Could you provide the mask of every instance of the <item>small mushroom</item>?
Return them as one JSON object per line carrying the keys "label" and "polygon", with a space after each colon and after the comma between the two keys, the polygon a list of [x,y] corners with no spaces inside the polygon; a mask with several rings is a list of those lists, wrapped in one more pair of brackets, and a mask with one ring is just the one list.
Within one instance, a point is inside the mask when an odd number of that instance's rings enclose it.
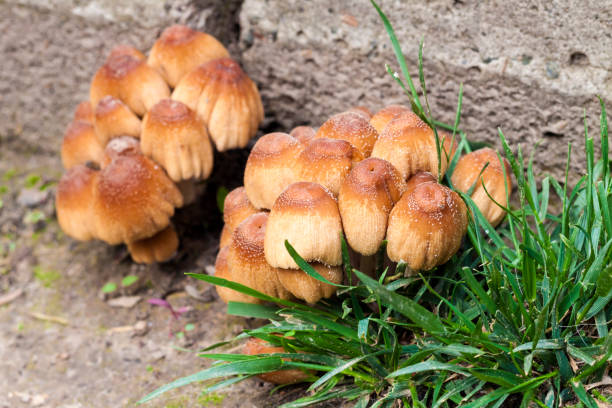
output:
{"label": "small mushroom", "polygon": [[223,58],[204,63],[182,77],[172,95],[172,99],[182,102],[197,113],[198,117],[206,124],[209,133],[218,150],[223,151],[235,148],[243,148],[255,134],[260,123],[263,119],[263,108],[260,96],[256,85],[244,72],[236,62],[229,58]]}
{"label": "small mushroom", "polygon": [[78,240],[86,241],[96,237],[96,233],[92,222],[93,212],[92,208],[93,192],[98,179],[98,171],[84,165],[75,165],[66,172],[59,181],[56,194],[56,209],[59,225],[66,234]]}
{"label": "small mushroom", "polygon": [[397,169],[388,162],[377,158],[369,158],[354,166],[342,184],[338,200],[338,205],[347,242],[354,251],[366,256],[375,255],[386,235],[389,213],[406,188],[406,184]]}
{"label": "small mushroom", "polygon": [[99,164],[103,157],[103,148],[97,139],[93,125],[89,122],[81,120],[74,120],[69,126],[66,131],[62,142],[61,151],[61,157],[62,163],[65,169],[69,169],[77,165],[92,162]]}
{"label": "small mushroom", "polygon": [[169,87],[159,73],[149,66],[141,59],[132,52],[117,52],[115,49],[107,59],[105,63],[94,75],[90,88],[90,100],[92,107],[96,107],[102,98],[109,95],[122,101],[137,115],[141,116],[161,99],[169,97],[170,93]]}
{"label": "small mushroom", "polygon": [[393,262],[405,261],[412,272],[429,270],[448,261],[458,250],[467,228],[467,210],[465,204],[458,194],[447,187],[437,183],[433,175],[419,174],[407,183],[407,188],[390,213],[387,234],[387,254]]}
{"label": "small mushroom", "polygon": [[[293,384],[305,381],[311,376],[308,372],[298,369],[286,369],[260,374],[257,376],[262,379],[262,380],[276,384]],[[252,355],[285,353],[285,350],[281,347],[276,347],[271,345],[264,340],[252,337],[246,343],[243,350],[243,354]]]}
{"label": "small mushroom", "polygon": [[[229,266],[228,261],[229,246],[222,246],[217,255],[215,265],[215,276],[226,280],[235,281],[232,278],[232,270]],[[250,303],[262,303],[259,299],[246,295],[242,293],[226,287],[216,285],[215,288],[220,298],[227,303],[231,301],[235,302]]]}
{"label": "small mushroom", "polygon": [[257,213],[258,211],[250,202],[246,194],[245,188],[242,186],[233,190],[226,195],[224,202],[223,212],[224,226],[222,230],[220,241],[220,248],[230,244],[232,233],[239,224],[251,215]]}
{"label": "small mushroom", "polygon": [[122,136],[120,137],[114,138],[109,141],[104,150],[104,155],[101,164],[101,169],[106,167],[113,162],[112,161],[121,156],[141,155],[140,144],[138,140],[132,137],[126,136]]}
{"label": "small mushroom", "polygon": [[89,101],[82,101],[77,107],[74,114],[73,121],[82,121],[93,124],[94,122],[94,113],[91,105]]}
{"label": "small mushroom", "polygon": [[206,179],[210,175],[213,165],[213,150],[206,130],[202,122],[197,118],[196,114],[183,103],[169,99],[163,99],[152,107],[144,117],[141,139],[141,148],[144,154],[150,157],[161,165],[167,172],[171,179],[176,182],[191,179]]}
{"label": "small mushroom", "polygon": [[136,138],[140,138],[141,124],[140,119],[120,100],[109,95],[101,99],[95,109],[94,122],[95,133],[101,145],[105,147],[110,139],[121,136],[130,136]]}
{"label": "small mushroom", "polygon": [[412,113],[411,108],[401,105],[390,105],[382,109],[372,116],[370,120],[370,124],[376,129],[379,134],[381,134],[388,123],[395,119],[402,114],[406,112]]}
{"label": "small mushroom", "polygon": [[[471,196],[472,199],[486,219],[495,227],[500,223],[507,213],[487,196],[487,191],[495,201],[507,208],[507,198],[512,192],[512,183],[510,166],[507,160],[503,158],[503,168],[496,151],[490,148],[483,148],[467,154],[460,158],[453,172],[451,180],[455,188],[465,193],[476,183]],[[482,171],[482,175],[477,183],[478,176]],[[483,172],[483,168],[489,163]],[[506,184],[508,191],[506,195]]]}
{"label": "small mushroom", "polygon": [[151,67],[155,68],[169,84],[173,89],[183,76],[194,69],[198,66],[214,59],[229,57],[229,53],[221,43],[214,37],[208,34],[197,31],[183,25],[174,25],[165,29],[153,46],[149,54],[148,63]]}
{"label": "small mushroom", "polygon": [[276,199],[285,188],[296,180],[295,167],[295,162],[303,147],[296,139],[285,133],[276,132],[262,136],[255,144],[247,160],[244,176],[244,184],[246,193],[250,202],[258,209],[270,209]]}
{"label": "small mushroom", "polygon": [[378,133],[375,128],[370,125],[369,120],[363,114],[352,112],[344,112],[333,116],[320,126],[316,134],[315,138],[327,138],[345,140],[349,142],[358,149],[359,149],[365,158],[369,157],[372,151],[374,145],[378,137]]}
{"label": "small mushroom", "polygon": [[331,192],[318,184],[309,182],[299,182],[289,185],[276,200],[270,212],[265,239],[265,257],[269,264],[275,267],[289,269],[298,269],[297,265],[286,249],[285,243],[286,239],[307,262],[319,262],[333,266],[342,264],[341,247],[341,241],[342,225],[337,203]]}
{"label": "small mushroom", "polygon": [[153,236],[144,239],[127,243],[127,247],[134,262],[149,264],[157,262],[163,262],[169,260],[176,253],[179,243],[178,235],[173,227],[170,225]]}
{"label": "small mushroom", "polygon": [[289,134],[296,139],[303,145],[307,144],[315,137],[316,133],[315,129],[309,126],[298,126],[291,130]]}
{"label": "small mushroom", "polygon": [[301,152],[297,158],[296,163],[296,181],[307,181],[317,183],[327,188],[337,197],[342,183],[354,164],[362,160],[363,156],[360,151],[350,143],[344,140],[321,138],[317,138],[310,141]]}
{"label": "small mushroom", "polygon": [[[322,298],[328,298],[334,295],[337,291],[337,287],[323,282],[310,276],[301,270],[291,269],[284,269],[278,268],[278,276],[281,284],[294,296],[305,301],[310,304],[314,304]],[[343,271],[341,266],[330,266],[320,263],[311,263],[311,265],[318,273],[329,281],[338,284],[342,283],[343,277]]]}

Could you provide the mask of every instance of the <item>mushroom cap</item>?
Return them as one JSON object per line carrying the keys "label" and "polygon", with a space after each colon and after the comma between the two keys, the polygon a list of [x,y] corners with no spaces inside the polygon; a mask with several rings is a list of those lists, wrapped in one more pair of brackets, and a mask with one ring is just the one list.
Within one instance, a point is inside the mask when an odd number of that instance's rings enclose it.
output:
{"label": "mushroom cap", "polygon": [[111,244],[116,244],[135,241],[150,237],[168,226],[175,207],[180,207],[183,203],[183,199],[177,187],[168,177],[160,166],[143,155],[135,154],[131,155],[120,155],[100,171],[100,175],[94,190],[94,218],[97,237]]}
{"label": "mushroom cap", "polygon": [[[286,369],[260,374],[257,376],[262,379],[262,380],[276,384],[293,384],[305,381],[309,378],[309,374],[306,372],[299,369]],[[276,347],[271,345],[264,340],[253,337],[246,342],[242,354],[253,355],[283,353],[287,352],[281,347]]]}
{"label": "mushroom cap", "polygon": [[127,243],[127,247],[134,262],[149,264],[157,262],[163,262],[169,260],[176,252],[179,242],[178,236],[175,229],[171,225],[151,237],[136,241]]}
{"label": "mushroom cap", "polygon": [[337,203],[331,192],[318,184],[309,182],[298,182],[288,186],[276,200],[270,212],[264,244],[266,259],[270,265],[281,268],[297,270],[298,266],[285,248],[285,239],[289,242],[300,255],[308,262],[320,262],[329,265],[338,265],[342,264],[341,247],[341,241],[342,225]]}
{"label": "mushroom cap", "polygon": [[140,144],[138,140],[132,137],[126,136],[123,136],[114,138],[109,141],[104,150],[104,156],[101,163],[101,167],[104,168],[108,166],[112,161],[121,156],[141,155]]}
{"label": "mushroom cap", "polygon": [[149,53],[148,64],[157,70],[168,83],[171,87],[175,87],[183,76],[197,67],[202,64],[215,59],[229,57],[229,54],[225,47],[214,37],[208,34],[194,30],[184,25],[174,25],[165,29],[155,43]]}
{"label": "mushroom cap", "polygon": [[243,148],[255,134],[260,123],[263,119],[263,105],[256,85],[244,72],[236,62],[229,58],[223,58],[213,60],[199,66],[187,74],[180,80],[173,93],[172,98],[182,102],[194,110],[207,126],[210,135],[218,150],[223,151],[234,148]]}
{"label": "mushroom cap", "polygon": [[[217,255],[215,266],[215,276],[221,278],[232,281],[236,281],[232,277],[232,270],[228,263],[229,246],[223,246]],[[227,303],[231,301],[235,302],[252,303],[264,303],[259,299],[255,298],[225,287],[216,285],[215,288],[220,298]]]}
{"label": "mushroom cap", "polygon": [[219,248],[223,248],[227,246],[231,243],[231,238],[233,231],[227,224],[225,224],[222,229],[219,242]]}
{"label": "mushroom cap", "polygon": [[210,175],[213,165],[213,150],[205,127],[193,110],[181,102],[168,99],[163,99],[152,107],[144,117],[141,138],[141,148],[144,154],[152,158],[166,170],[171,179],[177,182],[182,180],[193,179],[206,179]]}
{"label": "mushroom cap", "polygon": [[107,95],[99,101],[95,109],[94,122],[95,132],[99,142],[104,147],[110,139],[121,136],[130,136],[136,138],[140,137],[141,125],[140,119],[121,101],[113,96]]}
{"label": "mushroom cap", "polygon": [[361,151],[364,157],[369,157],[372,151],[374,145],[378,137],[378,133],[375,128],[370,125],[368,120],[363,114],[352,112],[344,112],[333,116],[320,126],[314,138],[326,138],[346,140],[352,144]]}
{"label": "mushroom cap", "polygon": [[[438,159],[434,131],[409,111],[388,123],[377,141],[372,152],[372,156],[386,160],[395,166],[400,172],[403,178],[407,180],[419,171],[427,171],[437,176],[438,170]],[[441,147],[441,174],[445,173],[449,162],[447,155],[452,155],[451,139],[442,136],[442,132],[439,132]]]}
{"label": "mushroom cap", "polygon": [[372,255],[377,252],[386,235],[389,213],[406,189],[406,184],[397,169],[387,161],[376,158],[369,158],[355,165],[342,184],[338,199],[338,205],[346,238],[351,248],[362,255]]}
{"label": "mushroom cap", "polygon": [[395,119],[402,114],[406,112],[412,113],[412,110],[410,108],[403,105],[390,105],[383,108],[373,115],[370,120],[370,124],[376,129],[380,135],[388,124],[388,123]]}
{"label": "mushroom cap", "polygon": [[87,162],[101,163],[103,156],[103,147],[99,142],[95,134],[94,127],[91,123],[79,120],[75,120],[69,126],[66,131],[62,142],[61,151],[61,155],[62,163],[65,169],[69,169],[79,164],[84,164]]}
{"label": "mushroom cap", "polygon": [[351,112],[363,115],[367,120],[370,120],[372,116],[372,113],[368,107],[364,106],[355,106],[346,111]]}
{"label": "mushroom cap", "polygon": [[[461,157],[458,161],[451,178],[454,187],[462,192],[466,193],[476,181],[484,166],[489,163],[483,172],[480,180],[475,186],[471,196],[472,199],[486,219],[494,226],[498,225],[506,215],[505,211],[496,204],[488,197],[487,192],[499,203],[507,207],[506,182],[509,189],[508,197],[512,191],[511,169],[507,160],[503,157],[503,163],[505,167],[505,173],[506,181],[504,179],[504,168],[503,168],[496,151],[490,148],[482,148]],[[484,182],[485,188],[482,185]]]}
{"label": "mushroom cap", "polygon": [[270,209],[276,199],[285,188],[296,180],[295,167],[295,162],[303,147],[296,139],[285,133],[276,132],[262,136],[255,144],[247,160],[244,176],[244,187],[249,200],[257,208]]}
{"label": "mushroom cap", "polygon": [[66,234],[78,240],[86,241],[96,237],[94,226],[92,222],[93,211],[92,210],[92,203],[95,185],[98,180],[98,172],[84,165],[75,165],[66,172],[61,178],[58,185],[56,195],[56,209],[59,225]]}
{"label": "mushroom cap", "polygon": [[267,295],[283,299],[288,299],[292,296],[281,284],[278,278],[278,270],[267,263],[264,254],[264,239],[269,215],[263,211],[252,215],[245,219],[233,232],[228,254],[228,261],[231,271],[231,280],[247,286]]}
{"label": "mushroom cap", "polygon": [[87,122],[93,124],[94,120],[94,114],[93,109],[89,101],[84,101],[78,104],[75,110],[74,114],[73,121],[82,121]]}
{"label": "mushroom cap", "polygon": [[140,61],[144,61],[146,57],[143,53],[131,45],[122,44],[114,47],[109,54],[107,58],[107,62],[110,59],[125,55],[130,56]]}
{"label": "mushroom cap", "polygon": [[251,203],[248,198],[244,187],[241,186],[234,189],[226,195],[224,202],[223,213],[223,217],[225,224],[231,233],[232,231],[247,218],[255,213],[259,212]]}
{"label": "mushroom cap", "polygon": [[465,204],[458,194],[447,187],[432,181],[427,181],[422,178],[419,182],[409,183],[409,187],[391,211],[389,218],[387,234],[387,254],[392,261],[398,262],[402,260],[406,262],[412,271],[428,270],[449,260],[460,247],[462,238],[467,228],[467,210]]}
{"label": "mushroom cap", "polygon": [[149,66],[141,59],[131,53],[121,52],[112,52],[105,63],[94,75],[90,88],[90,101],[92,106],[96,107],[101,99],[109,95],[121,100],[137,115],[141,116],[156,103],[161,99],[169,97],[170,93],[169,87],[159,73]]}
{"label": "mushroom cap", "polygon": [[[328,298],[334,295],[337,291],[337,287],[320,281],[310,276],[301,270],[289,269],[282,269],[278,268],[278,276],[281,284],[294,296],[305,301],[310,304],[314,304],[322,298]],[[319,263],[312,263],[311,265],[318,273],[329,281],[338,284],[342,283],[343,277],[343,270],[341,266],[329,266]]]}
{"label": "mushroom cap", "polygon": [[315,137],[316,133],[315,129],[309,126],[298,126],[291,130],[290,135],[296,139],[303,145],[307,144]]}
{"label": "mushroom cap", "polygon": [[319,138],[311,141],[306,145],[299,155],[296,161],[296,170],[297,180],[313,182],[317,183],[327,188],[337,197],[342,183],[354,164],[362,160],[363,156],[360,151],[347,141],[343,140],[323,138]]}

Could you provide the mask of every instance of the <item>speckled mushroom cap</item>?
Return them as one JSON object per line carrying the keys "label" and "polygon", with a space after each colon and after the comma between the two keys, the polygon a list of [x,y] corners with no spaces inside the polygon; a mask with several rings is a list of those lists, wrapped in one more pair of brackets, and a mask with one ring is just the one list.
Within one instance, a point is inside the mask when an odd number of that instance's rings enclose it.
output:
{"label": "speckled mushroom cap", "polygon": [[180,80],[171,97],[183,103],[196,112],[199,118],[207,125],[209,133],[218,150],[223,151],[235,148],[243,148],[255,134],[260,123],[263,119],[263,107],[257,87],[236,62],[229,58],[221,58],[202,64],[187,74]]}
{"label": "speckled mushroom cap", "polygon": [[259,212],[251,203],[248,198],[244,187],[241,186],[234,189],[226,195],[224,202],[223,213],[223,219],[226,225],[232,231],[247,218],[255,213]]}
{"label": "speckled mushroom cap", "polygon": [[91,123],[83,120],[74,120],[67,129],[64,135],[61,148],[61,157],[62,163],[65,169],[69,169],[77,165],[92,162],[99,164],[103,157],[103,148],[96,137],[94,127]]}
{"label": "speckled mushroom cap", "polygon": [[140,119],[120,100],[109,95],[101,99],[95,109],[94,118],[94,122],[95,132],[99,142],[104,147],[110,139],[121,136],[130,136],[136,138],[140,137],[141,125]]}
{"label": "speckled mushroom cap", "polygon": [[[438,175],[438,159],[435,136],[433,130],[412,113],[408,112],[402,114],[387,125],[377,141],[372,152],[372,157],[380,158],[393,164],[400,172],[403,178],[407,180],[413,175],[420,171],[426,171]],[[440,142],[442,146],[440,172],[444,174],[448,165],[448,158],[452,153],[451,138],[441,136],[442,132],[439,132]]]}
{"label": "speckled mushroom cap", "polygon": [[176,182],[191,179],[206,179],[210,175],[213,165],[213,150],[205,126],[192,110],[183,103],[169,99],[163,99],[152,107],[144,117],[141,139],[141,148],[144,154],[152,158],[166,170],[171,179]]}
{"label": "speckled mushroom cap", "polygon": [[115,58],[121,56],[126,56],[124,55],[130,56],[140,61],[144,61],[146,57],[141,51],[130,45],[124,44],[114,46],[106,60],[111,58]]}
{"label": "speckled mushroom cap", "polygon": [[344,112],[333,116],[320,126],[314,138],[327,138],[345,140],[349,142],[358,149],[360,150],[364,157],[369,157],[372,151],[374,145],[378,137],[378,132],[370,124],[368,119],[362,114],[351,112]]}
{"label": "speckled mushroom cap", "polygon": [[104,155],[101,164],[101,168],[105,168],[114,160],[120,156],[141,155],[140,144],[138,140],[132,137],[126,136],[123,136],[111,139],[104,149]]}
{"label": "speckled mushroom cap", "polygon": [[134,262],[149,264],[157,262],[163,262],[169,260],[175,254],[179,244],[178,236],[173,226],[170,225],[151,237],[140,240],[127,243],[127,247]]}
{"label": "speckled mushroom cap", "polygon": [[[232,269],[230,269],[228,262],[229,246],[222,247],[217,255],[215,265],[215,276],[221,278],[232,281],[236,281],[232,277]],[[222,286],[216,285],[215,288],[220,298],[227,303],[231,301],[235,302],[252,303],[262,303],[259,299],[255,298]]]}
{"label": "speckled mushroom cap", "polygon": [[229,54],[225,47],[214,37],[208,34],[193,30],[187,26],[181,25],[174,25],[165,29],[153,46],[149,54],[148,64],[157,70],[168,83],[171,87],[175,87],[183,76],[200,65],[215,59],[229,57]]}
{"label": "speckled mushroom cap", "polygon": [[400,115],[406,112],[412,113],[411,108],[401,105],[390,105],[383,108],[373,115],[370,120],[370,124],[376,129],[379,134],[381,134],[388,123],[395,119]]}
{"label": "speckled mushroom cap", "polygon": [[334,266],[342,264],[341,249],[341,240],[342,226],[337,204],[331,192],[318,184],[309,182],[300,182],[289,185],[276,200],[270,212],[265,239],[265,257],[269,264],[276,267],[290,269],[299,268],[285,248],[286,239],[307,262],[319,262]]}
{"label": "speckled mushroom cap", "polygon": [[84,101],[78,104],[75,110],[74,114],[73,121],[84,121],[93,124],[94,120],[94,112],[92,107],[89,101]]}
{"label": "speckled mushroom cap", "polygon": [[244,187],[249,200],[257,209],[270,209],[276,199],[285,188],[296,180],[295,162],[303,147],[296,139],[285,133],[276,132],[262,136],[255,144],[247,160],[244,176]]}
{"label": "speckled mushroom cap", "polygon": [[[278,276],[281,284],[294,296],[305,301],[310,304],[314,304],[323,298],[328,298],[334,295],[337,291],[337,287],[320,281],[310,276],[301,270],[291,269],[284,269],[278,268]],[[319,263],[311,263],[311,265],[318,273],[329,281],[338,284],[342,283],[343,277],[343,270],[341,266],[330,266]]]}
{"label": "speckled mushroom cap", "polygon": [[369,158],[354,166],[342,185],[338,199],[338,204],[346,239],[352,249],[361,254],[367,256],[375,254],[385,238],[389,214],[394,205],[398,201],[405,190],[406,185],[398,170],[388,162],[377,158]]}
{"label": "speckled mushroom cap", "polygon": [[346,111],[360,114],[364,116],[369,121],[372,117],[372,113],[368,107],[364,106],[355,106]]}
{"label": "speckled mushroom cap", "polygon": [[76,165],[70,169],[63,175],[58,184],[56,195],[56,209],[59,225],[66,234],[76,239],[84,241],[90,240],[96,236],[94,226],[91,221],[93,216],[92,205],[94,187],[98,179],[98,172],[84,165]]}
{"label": "speckled mushroom cap", "polygon": [[[506,215],[505,211],[492,201],[487,195],[487,191],[495,201],[503,206],[508,206],[507,197],[511,194],[513,186],[512,187],[511,170],[508,162],[504,157],[503,164],[505,167],[505,173],[496,151],[489,148],[483,148],[467,154],[459,159],[453,173],[451,180],[455,188],[466,193],[477,180],[478,176],[486,164],[488,164],[479,181],[475,186],[471,196],[472,199],[486,219],[494,226],[498,225]],[[506,183],[508,190],[508,194],[506,194]],[[485,188],[481,185],[484,183]]]}
{"label": "speckled mushroom cap", "polygon": [[281,284],[278,277],[278,270],[267,263],[264,254],[264,240],[269,213],[261,212],[252,215],[245,219],[233,232],[228,254],[228,262],[231,272],[231,280],[245,285],[267,295],[283,299],[288,299],[292,296]]}
{"label": "speckled mushroom cap", "polygon": [[100,171],[99,179],[95,186],[93,203],[95,227],[97,237],[111,244],[127,243],[150,237],[168,226],[175,207],[180,207],[183,203],[183,199],[176,185],[170,180],[161,167],[143,155],[134,154],[126,156],[120,155]]}
{"label": "speckled mushroom cap", "polygon": [[315,129],[309,126],[298,126],[291,130],[289,134],[293,137],[300,143],[304,145],[308,144],[314,138],[316,133]]}
{"label": "speckled mushroom cap", "polygon": [[420,178],[408,183],[406,191],[391,211],[389,218],[387,234],[387,254],[392,261],[398,262],[403,259],[412,271],[428,270],[449,260],[459,248],[467,227],[467,209],[459,195],[448,188],[436,182],[434,176],[416,176]]}
{"label": "speckled mushroom cap", "polygon": [[297,158],[296,163],[296,180],[314,182],[320,184],[328,189],[337,197],[342,183],[348,174],[354,164],[362,160],[363,156],[360,151],[347,141],[343,140],[322,138],[312,140],[306,145]]}
{"label": "speckled mushroom cap", "polygon": [[[309,378],[309,374],[306,372],[299,369],[286,369],[259,374],[258,377],[265,381],[277,384],[293,384],[305,381]],[[287,352],[281,347],[276,347],[271,345],[264,340],[252,337],[246,342],[243,350],[243,354],[252,355],[283,353]]]}
{"label": "speckled mushroom cap", "polygon": [[108,95],[115,97],[123,102],[137,115],[141,116],[156,103],[161,99],[169,97],[170,89],[160,74],[132,53],[122,52],[112,52],[104,64],[94,75],[90,88],[90,100],[92,107],[96,107],[101,99]]}

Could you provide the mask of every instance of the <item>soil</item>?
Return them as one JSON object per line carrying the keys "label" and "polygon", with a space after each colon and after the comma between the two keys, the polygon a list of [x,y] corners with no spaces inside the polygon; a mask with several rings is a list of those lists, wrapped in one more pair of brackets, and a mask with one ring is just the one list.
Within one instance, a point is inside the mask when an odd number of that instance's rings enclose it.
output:
{"label": "soil", "polygon": [[[214,176],[197,202],[178,211],[173,221],[182,239],[180,249],[173,260],[163,264],[147,266],[133,264],[124,246],[111,247],[101,242],[78,242],[63,234],[56,221],[54,209],[55,184],[61,175],[57,157],[28,156],[5,145],[0,154],[0,329],[0,408],[39,407],[132,407],[143,396],[170,381],[206,368],[211,362],[196,355],[196,351],[214,343],[232,338],[246,328],[255,327],[263,322],[226,315],[224,304],[210,285],[185,276],[185,272],[211,271],[217,251],[221,215],[215,204],[218,186],[232,188],[241,177],[236,176],[244,164],[245,152],[235,152],[219,156]],[[294,386],[270,394],[272,386],[255,378],[207,396],[200,396],[201,385],[192,385],[167,394],[144,407],[271,407],[296,398],[304,393],[304,386]],[[175,309],[185,307],[190,309],[175,319],[167,308],[148,304],[150,298],[165,298]],[[110,303],[128,300],[137,295],[139,302],[130,307],[112,307]],[[102,287],[113,282],[118,288],[109,294],[102,293]],[[121,281],[127,276],[137,276],[136,282],[124,287]],[[191,285],[199,295],[197,300],[185,291]]]}

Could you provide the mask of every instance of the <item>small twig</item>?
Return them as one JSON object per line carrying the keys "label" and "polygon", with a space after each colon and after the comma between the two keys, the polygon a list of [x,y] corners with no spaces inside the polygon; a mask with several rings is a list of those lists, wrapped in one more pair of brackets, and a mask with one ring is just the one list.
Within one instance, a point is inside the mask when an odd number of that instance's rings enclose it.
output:
{"label": "small twig", "polygon": [[33,312],[31,311],[27,313],[32,317],[40,320],[47,321],[67,326],[69,325],[69,321],[61,317],[43,314],[44,313]]}
{"label": "small twig", "polygon": [[11,303],[13,301],[23,294],[23,289],[19,289],[12,292],[10,292],[2,296],[0,296],[0,306]]}

